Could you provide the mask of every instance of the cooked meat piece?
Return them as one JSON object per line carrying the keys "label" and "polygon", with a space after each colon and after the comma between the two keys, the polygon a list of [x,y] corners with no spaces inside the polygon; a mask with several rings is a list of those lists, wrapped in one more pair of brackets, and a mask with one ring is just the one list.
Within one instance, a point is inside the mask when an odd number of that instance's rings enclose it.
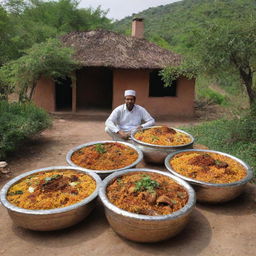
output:
{"label": "cooked meat piece", "polygon": [[62,206],[63,205],[66,204],[69,200],[70,199],[66,197],[63,201],[61,201]]}
{"label": "cooked meat piece", "polygon": [[215,165],[215,161],[210,155],[206,154],[204,154],[196,156],[191,159],[190,158],[189,164],[193,165],[202,166],[210,166]]}
{"label": "cooked meat piece", "polygon": [[154,134],[156,135],[167,134],[176,134],[176,131],[173,129],[166,126],[162,126],[164,127],[155,128],[154,130]]}
{"label": "cooked meat piece", "polygon": [[43,191],[49,192],[54,191],[63,190],[68,186],[69,178],[65,177],[64,178],[61,174],[60,176],[51,180],[47,181],[47,182],[42,184],[40,188]]}
{"label": "cooked meat piece", "polygon": [[142,192],[142,196],[143,194],[142,198],[151,204],[154,204],[156,202],[157,194],[155,193],[146,192]]}
{"label": "cooked meat piece", "polygon": [[218,168],[227,168],[228,166],[228,164],[226,162],[217,160],[215,162],[215,166]]}
{"label": "cooked meat piece", "polygon": [[237,174],[233,171],[229,169],[225,169],[224,173],[228,175],[234,175]]}
{"label": "cooked meat piece", "polygon": [[71,183],[72,182],[75,182],[79,180],[78,176],[74,175],[73,174],[70,178]]}
{"label": "cooked meat piece", "polygon": [[[174,129],[166,127],[168,128],[164,130],[166,131],[164,133],[176,134],[177,133]],[[167,129],[168,129],[168,130],[167,131]]]}
{"label": "cooked meat piece", "polygon": [[70,191],[71,194],[78,195],[78,190],[74,189]]}
{"label": "cooked meat piece", "polygon": [[158,197],[156,201],[158,204],[163,204],[171,206],[173,205],[173,203],[171,199],[165,195],[162,195]]}

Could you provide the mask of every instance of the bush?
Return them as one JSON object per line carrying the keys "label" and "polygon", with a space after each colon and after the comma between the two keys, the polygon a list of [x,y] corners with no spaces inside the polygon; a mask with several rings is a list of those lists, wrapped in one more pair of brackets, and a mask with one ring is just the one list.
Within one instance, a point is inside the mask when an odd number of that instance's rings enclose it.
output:
{"label": "bush", "polygon": [[195,143],[206,145],[210,149],[228,153],[237,157],[249,164],[253,168],[256,176],[256,123],[254,114],[250,113],[239,119],[227,120],[218,120],[205,123],[196,126],[183,128],[183,129],[192,134],[195,138]]}
{"label": "bush", "polygon": [[199,91],[198,92],[198,96],[199,100],[204,100],[210,103],[213,103],[221,105],[226,105],[226,104],[228,100],[225,96],[209,88],[205,88]]}
{"label": "bush", "polygon": [[47,128],[51,125],[51,120],[47,112],[41,109],[30,103],[9,103],[6,101],[0,101],[0,160],[5,158],[8,152],[14,151],[24,140],[42,131]]}

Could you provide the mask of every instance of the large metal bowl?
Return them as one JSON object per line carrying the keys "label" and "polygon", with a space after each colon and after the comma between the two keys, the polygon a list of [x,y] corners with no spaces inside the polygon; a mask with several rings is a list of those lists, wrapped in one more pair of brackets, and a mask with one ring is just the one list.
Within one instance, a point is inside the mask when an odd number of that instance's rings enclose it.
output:
{"label": "large metal bowl", "polygon": [[[143,155],[142,151],[135,146],[131,144],[126,142],[116,141],[94,141],[96,142],[91,142],[80,145],[72,149],[68,152],[66,156],[66,160],[69,165],[82,168],[85,170],[93,171],[94,172],[98,174],[102,178],[104,178],[110,174],[114,172],[120,171],[122,170],[131,168],[136,167],[137,164],[142,161],[143,157]],[[129,165],[122,168],[115,169],[111,170],[99,170],[87,169],[83,167],[81,167],[75,164],[71,159],[72,154],[76,151],[82,148],[93,145],[97,144],[101,143],[99,144],[110,143],[119,143],[127,146],[132,148],[138,153],[138,157],[136,161]]]}
{"label": "large metal bowl", "polygon": [[[107,220],[115,232],[127,239],[139,242],[155,242],[167,239],[179,233],[186,225],[189,219],[190,214],[195,204],[195,193],[192,187],[186,182],[166,172],[162,172],[157,170],[145,169],[130,169],[115,173],[114,173],[105,178],[100,187],[99,196],[104,206]],[[189,198],[187,204],[179,210],[171,214],[165,215],[151,216],[132,213],[121,209],[112,204],[108,199],[106,193],[106,189],[113,179],[125,174],[138,171],[145,173],[149,172],[158,173],[169,177],[185,188],[189,195]]]}
{"label": "large metal bowl", "polygon": [[[15,224],[21,227],[33,230],[43,231],[47,231],[61,229],[71,226],[83,220],[93,209],[98,192],[101,181],[100,177],[96,174],[92,172],[87,171],[81,168],[74,167],[60,166],[54,166],[52,167],[44,168],[31,171],[25,173],[18,176],[11,180],[2,188],[0,196],[1,201],[4,207],[6,207],[9,215]],[[32,174],[43,171],[60,170],[67,169],[85,173],[90,176],[95,180],[96,184],[96,188],[94,192],[88,197],[81,201],[75,204],[65,207],[61,208],[57,208],[46,210],[31,210],[18,207],[10,203],[6,198],[9,188],[23,178]]]}
{"label": "large metal bowl", "polygon": [[[196,191],[197,201],[204,202],[213,203],[217,203],[226,202],[235,198],[240,195],[243,191],[246,185],[253,177],[253,172],[249,165],[237,158],[231,155],[222,152],[210,150],[190,149],[192,150],[184,150],[175,152],[168,155],[165,160],[165,165],[168,170],[173,174],[178,177],[190,183]],[[235,182],[222,184],[217,184],[200,181],[184,176],[180,174],[173,170],[169,163],[172,158],[177,154],[184,152],[196,152],[204,152],[215,153],[223,155],[233,159],[238,162],[245,167],[247,174],[243,179]]]}
{"label": "large metal bowl", "polygon": [[[191,138],[191,142],[186,144],[173,146],[165,146],[157,145],[146,143],[136,139],[135,138],[134,136],[137,131],[137,130],[133,131],[131,135],[131,138],[135,146],[139,148],[143,153],[144,157],[144,161],[147,163],[160,164],[164,164],[164,161],[166,157],[169,153],[174,152],[178,150],[187,149],[193,148],[194,139],[193,136],[186,132],[182,130],[174,128],[171,128],[176,131],[181,132],[187,135]],[[161,126],[152,126],[154,127],[144,128],[141,130],[146,130],[150,128],[159,127]]]}

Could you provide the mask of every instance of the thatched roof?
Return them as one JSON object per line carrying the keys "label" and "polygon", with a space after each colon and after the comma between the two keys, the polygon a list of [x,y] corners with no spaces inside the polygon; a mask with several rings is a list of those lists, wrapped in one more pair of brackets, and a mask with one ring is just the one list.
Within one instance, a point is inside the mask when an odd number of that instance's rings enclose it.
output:
{"label": "thatched roof", "polygon": [[100,67],[100,66],[116,68],[135,69],[140,69],[144,68],[149,69],[160,69],[169,65],[176,66],[180,64],[181,58],[180,54],[175,54],[152,43],[146,40],[124,35],[118,34],[114,32],[103,30],[94,30],[96,31],[82,32],[72,32],[62,37],[62,40],[66,46],[72,46],[76,49],[75,58],[84,66],[94,66]]}

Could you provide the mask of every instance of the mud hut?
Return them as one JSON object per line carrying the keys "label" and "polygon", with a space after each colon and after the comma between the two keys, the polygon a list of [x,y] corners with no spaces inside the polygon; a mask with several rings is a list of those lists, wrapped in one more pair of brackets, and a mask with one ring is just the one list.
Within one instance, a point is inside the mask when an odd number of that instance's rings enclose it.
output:
{"label": "mud hut", "polygon": [[132,35],[128,36],[105,30],[99,30],[84,32],[72,32],[62,37],[63,44],[75,48],[75,57],[83,67],[75,71],[72,77],[61,80],[56,83],[44,77],[39,81],[33,98],[36,104],[51,112],[66,110],[76,112],[81,110],[94,109],[108,109],[110,110],[123,103],[123,91],[127,89],[133,89],[137,91],[137,103],[143,106],[153,115],[173,115],[192,116],[194,112],[194,89],[195,81],[182,77],[173,82],[171,87],[164,87],[161,78],[158,74],[158,71],[169,65],[175,66],[180,64],[181,60],[181,56],[160,47],[148,41],[143,38],[144,30],[143,19],[134,19],[132,25]]}

